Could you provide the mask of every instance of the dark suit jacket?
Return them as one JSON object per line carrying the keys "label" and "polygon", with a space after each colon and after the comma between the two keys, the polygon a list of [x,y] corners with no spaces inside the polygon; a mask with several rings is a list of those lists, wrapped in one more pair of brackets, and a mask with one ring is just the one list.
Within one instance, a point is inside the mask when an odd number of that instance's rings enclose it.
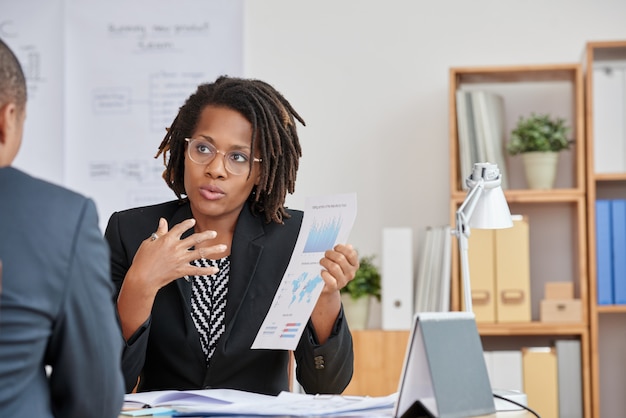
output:
{"label": "dark suit jacket", "polygon": [[[98,226],[96,208],[91,200],[62,188],[31,177],[13,168],[0,168],[0,258],[3,264],[3,280],[0,301],[0,417],[118,417],[124,393],[120,362],[123,342],[112,302],[113,287],[110,281],[109,252]],[[53,366],[49,381],[43,365]]]}
{"label": "dark suit jacket", "polygon": [[[275,394],[288,389],[288,372],[289,352],[282,350],[250,350],[289,262],[302,221],[302,211],[290,211],[291,217],[282,225],[265,223],[261,217],[254,217],[246,204],[239,217],[232,242],[229,286],[225,316],[226,328],[220,339],[207,370],[198,333],[190,315],[191,284],[181,278],[162,288],[157,294],[150,319],[128,340],[123,359],[127,392],[132,389],[140,375],[139,390],[219,388],[230,388],[269,394]],[[351,334],[341,312],[335,326],[335,332],[323,346],[318,345],[310,320],[295,352],[298,381],[308,393],[341,393],[350,381],[353,370],[353,351]],[[110,219],[105,234],[112,252],[112,273],[118,291],[140,244],[156,230],[160,216],[168,220],[169,228],[192,216],[188,202],[172,202],[115,213]]]}

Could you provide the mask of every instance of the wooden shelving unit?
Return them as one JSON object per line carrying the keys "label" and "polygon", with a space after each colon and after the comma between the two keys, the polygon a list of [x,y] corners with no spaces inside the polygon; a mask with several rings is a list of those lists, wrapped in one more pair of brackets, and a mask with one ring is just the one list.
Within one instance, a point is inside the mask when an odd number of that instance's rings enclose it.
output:
{"label": "wooden shelving unit", "polygon": [[614,41],[588,42],[585,51],[584,61],[586,96],[585,120],[587,143],[587,180],[589,268],[589,309],[592,394],[593,416],[598,417],[622,416],[626,406],[626,399],[623,395],[623,391],[626,386],[626,377],[623,371],[624,358],[623,353],[626,348],[626,342],[623,335],[626,330],[626,305],[597,305],[597,297],[595,203],[598,198],[626,198],[626,172],[606,173],[596,173],[595,160],[595,146],[599,138],[595,138],[594,114],[594,90],[593,67],[600,62],[626,65],[626,40]]}
{"label": "wooden shelving unit", "polygon": [[[581,342],[582,392],[584,417],[592,417],[591,391],[589,314],[587,306],[589,301],[587,251],[587,210],[584,111],[584,90],[582,64],[567,64],[488,67],[450,68],[449,92],[450,202],[451,225],[454,225],[455,212],[466,196],[466,192],[461,188],[462,180],[470,173],[460,173],[456,95],[457,90],[482,90],[500,94],[504,99],[506,133],[511,131],[521,115],[525,117],[532,113],[547,113],[564,118],[570,127],[574,140],[573,149],[561,153],[555,188],[551,190],[530,190],[526,188],[524,173],[519,157],[506,157],[508,188],[504,192],[512,212],[529,216],[530,234],[531,322],[517,323],[478,323],[478,329],[486,351],[492,346],[522,347],[540,343],[548,344],[557,339],[576,339]],[[539,307],[545,282],[568,281],[573,283],[576,298],[580,298],[583,306],[582,319],[579,323],[565,324],[545,323],[539,322]],[[453,310],[461,310],[459,255],[456,243],[453,247],[452,267],[451,306]]]}

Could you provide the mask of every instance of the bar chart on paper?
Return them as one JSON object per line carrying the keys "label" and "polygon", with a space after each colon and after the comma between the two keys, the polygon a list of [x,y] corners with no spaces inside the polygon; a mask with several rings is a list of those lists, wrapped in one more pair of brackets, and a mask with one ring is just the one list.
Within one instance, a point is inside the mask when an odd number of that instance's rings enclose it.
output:
{"label": "bar chart on paper", "polygon": [[289,264],[273,300],[271,307],[252,345],[252,349],[282,349],[291,350],[295,349],[302,333],[324,286],[324,281],[321,276],[321,266],[319,262],[325,251],[331,249],[338,243],[345,243],[356,218],[356,194],[347,194],[318,197],[307,199],[301,228]]}
{"label": "bar chart on paper", "polygon": [[319,252],[323,252],[328,249],[333,247],[337,239],[341,226],[342,220],[340,217],[321,221],[314,220],[312,225],[309,231],[304,250],[305,253]]}

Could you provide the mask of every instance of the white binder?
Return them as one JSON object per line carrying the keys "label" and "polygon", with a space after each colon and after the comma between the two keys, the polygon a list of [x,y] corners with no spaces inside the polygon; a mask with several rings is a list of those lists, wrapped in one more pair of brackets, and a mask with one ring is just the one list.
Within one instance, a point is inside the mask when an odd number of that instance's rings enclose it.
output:
{"label": "white binder", "polygon": [[413,314],[414,275],[413,268],[413,237],[411,228],[383,228],[382,270],[381,279],[382,326],[383,330],[409,330],[412,324]]}

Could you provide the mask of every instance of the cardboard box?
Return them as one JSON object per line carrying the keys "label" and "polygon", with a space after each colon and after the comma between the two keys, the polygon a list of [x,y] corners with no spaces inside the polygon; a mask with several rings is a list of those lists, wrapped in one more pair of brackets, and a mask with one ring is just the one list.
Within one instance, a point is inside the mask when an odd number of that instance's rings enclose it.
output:
{"label": "cardboard box", "polygon": [[540,304],[540,321],[545,322],[582,322],[582,304],[580,299],[543,299]]}
{"label": "cardboard box", "polygon": [[573,282],[546,282],[545,285],[545,293],[544,298],[552,300],[553,299],[574,299],[574,287]]}

